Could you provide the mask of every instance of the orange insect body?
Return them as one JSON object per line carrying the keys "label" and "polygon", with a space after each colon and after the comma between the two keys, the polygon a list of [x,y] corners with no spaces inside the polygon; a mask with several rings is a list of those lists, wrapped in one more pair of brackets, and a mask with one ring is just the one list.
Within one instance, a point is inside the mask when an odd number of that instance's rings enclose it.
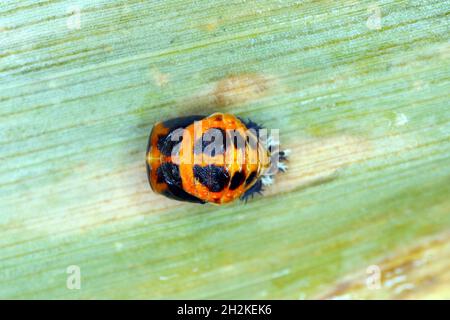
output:
{"label": "orange insect body", "polygon": [[177,200],[203,203],[208,202],[218,204],[228,203],[238,198],[247,196],[253,191],[258,193],[261,189],[261,177],[269,168],[271,164],[271,154],[264,144],[259,141],[258,132],[261,128],[252,122],[248,124],[231,114],[215,113],[208,117],[200,116],[192,116],[174,119],[158,123],[154,126],[150,135],[147,153],[147,170],[151,187],[156,192]]}

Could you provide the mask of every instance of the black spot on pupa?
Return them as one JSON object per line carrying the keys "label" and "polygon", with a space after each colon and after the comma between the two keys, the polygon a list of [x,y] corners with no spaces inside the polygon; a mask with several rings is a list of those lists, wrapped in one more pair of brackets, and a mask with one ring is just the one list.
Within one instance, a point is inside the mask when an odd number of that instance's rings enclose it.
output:
{"label": "black spot on pupa", "polygon": [[227,136],[228,142],[227,140],[228,145],[231,145],[232,142],[234,146],[237,149],[243,149],[245,148],[245,144],[246,142],[244,138],[237,130],[228,130],[229,135]]}
{"label": "black spot on pupa", "polygon": [[254,132],[255,135],[249,134],[247,134],[246,139],[247,144],[254,150],[256,150],[258,147],[258,141],[257,134],[258,133]]}
{"label": "black spot on pupa", "polygon": [[198,121],[206,117],[203,115],[193,115],[191,116],[181,117],[169,119],[170,120],[163,121],[163,125],[171,131],[172,131],[178,128],[185,128],[191,124],[195,121]]}
{"label": "black spot on pupa", "polygon": [[263,185],[261,180],[259,180],[242,195],[240,199],[246,202],[250,197],[253,198],[255,194],[262,194],[263,190]]}
{"label": "black spot on pupa", "polygon": [[170,162],[168,162],[161,164],[161,165],[158,169],[158,180],[160,179],[160,175],[162,175],[163,181],[170,185],[181,187],[182,184],[178,165],[175,164]]}
{"label": "black spot on pupa", "polygon": [[167,136],[168,135],[158,135],[158,137],[157,146],[159,151],[164,154],[165,151],[166,153],[165,146],[165,140]]}
{"label": "black spot on pupa", "polygon": [[228,185],[230,178],[228,171],[223,167],[212,165],[202,166],[198,165],[194,165],[193,173],[195,178],[202,184],[208,188],[212,192],[218,192],[224,189],[226,185]]}
{"label": "black spot on pupa", "polygon": [[174,132],[176,131],[172,132],[167,135],[159,135],[157,145],[159,150],[163,155],[167,156],[171,156],[172,154],[173,149],[177,144],[181,143],[183,137],[180,134],[180,132]]}
{"label": "black spot on pupa", "polygon": [[257,172],[253,171],[247,178],[245,182],[246,186],[247,185],[251,184],[254,180],[256,176]]}
{"label": "black spot on pupa", "polygon": [[158,166],[157,173],[157,183],[164,183],[165,181],[164,175],[163,172],[161,165],[159,168]]}
{"label": "black spot on pupa", "polygon": [[177,200],[198,203],[204,203],[206,202],[190,194],[183,190],[182,185],[181,178],[179,172],[179,167],[175,164],[166,162],[159,167],[157,171],[157,183],[167,183],[167,189],[162,192],[166,197]]}
{"label": "black spot on pupa", "polygon": [[230,190],[234,190],[238,188],[244,181],[245,180],[245,176],[243,172],[236,172],[233,176],[231,180],[229,188]]}
{"label": "black spot on pupa", "polygon": [[168,184],[168,189],[163,192],[164,195],[169,198],[181,201],[185,201],[189,202],[198,203],[204,204],[206,202],[190,194],[185,191],[180,187]]}
{"label": "black spot on pupa", "polygon": [[203,133],[202,137],[195,142],[194,149],[195,154],[207,153],[205,154],[213,157],[224,153],[226,149],[226,135],[224,130],[220,128],[210,128],[204,133]]}

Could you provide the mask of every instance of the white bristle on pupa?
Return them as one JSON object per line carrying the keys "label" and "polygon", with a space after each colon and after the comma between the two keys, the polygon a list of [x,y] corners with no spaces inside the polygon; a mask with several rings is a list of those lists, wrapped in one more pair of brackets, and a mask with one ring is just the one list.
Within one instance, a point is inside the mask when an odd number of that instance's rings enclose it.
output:
{"label": "white bristle on pupa", "polygon": [[[272,160],[276,161],[276,173],[281,172],[285,172],[288,168],[285,162],[287,157],[292,151],[288,149],[280,151],[279,146],[279,141],[275,140],[272,136],[269,136],[265,144],[270,151]],[[274,175],[272,171],[272,174],[262,175],[261,180],[262,184],[266,186],[270,185],[274,183]]]}

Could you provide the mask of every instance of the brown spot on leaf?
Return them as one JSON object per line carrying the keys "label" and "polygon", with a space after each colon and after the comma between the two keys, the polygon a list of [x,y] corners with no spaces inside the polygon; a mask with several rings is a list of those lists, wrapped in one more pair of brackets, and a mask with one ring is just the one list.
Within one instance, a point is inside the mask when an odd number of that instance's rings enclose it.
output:
{"label": "brown spot on leaf", "polygon": [[247,74],[232,75],[207,85],[192,96],[183,98],[179,103],[185,108],[189,109],[191,113],[205,113],[205,109],[211,108],[211,113],[218,110],[216,108],[220,107],[233,106],[255,101],[264,97],[280,89],[278,85],[279,83],[275,77],[261,74],[245,73]]}
{"label": "brown spot on leaf", "polygon": [[204,24],[200,25],[199,28],[199,29],[204,31],[211,32],[215,31],[218,28],[219,22],[220,21],[214,20]]}
{"label": "brown spot on leaf", "polygon": [[228,77],[218,81],[213,92],[217,106],[225,106],[248,102],[249,101],[255,100],[267,95],[273,83],[268,77],[257,74],[242,74]]}

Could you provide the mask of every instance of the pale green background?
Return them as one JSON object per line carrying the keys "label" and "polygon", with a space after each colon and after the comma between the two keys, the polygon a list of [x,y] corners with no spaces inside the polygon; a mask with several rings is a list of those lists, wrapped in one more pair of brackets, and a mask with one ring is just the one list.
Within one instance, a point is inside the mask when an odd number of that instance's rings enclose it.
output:
{"label": "pale green background", "polygon": [[[2,0],[0,7],[0,298],[319,298],[345,278],[364,274],[367,268],[435,236],[447,243],[450,223],[450,124],[449,1],[126,1]],[[154,122],[176,116],[217,111],[230,112],[280,129],[282,143],[294,150],[289,172],[279,178],[266,197],[222,207],[174,202],[154,195],[147,184],[144,159],[148,134]],[[72,264],[81,267],[82,290],[66,289],[66,268]],[[439,281],[447,290],[438,289],[437,296],[449,298],[448,282]],[[81,8],[81,28],[77,30],[73,11]],[[231,91],[217,94],[215,87],[229,83]],[[385,288],[377,295],[403,298]],[[430,264],[442,262],[445,271],[449,264],[437,258]]]}

